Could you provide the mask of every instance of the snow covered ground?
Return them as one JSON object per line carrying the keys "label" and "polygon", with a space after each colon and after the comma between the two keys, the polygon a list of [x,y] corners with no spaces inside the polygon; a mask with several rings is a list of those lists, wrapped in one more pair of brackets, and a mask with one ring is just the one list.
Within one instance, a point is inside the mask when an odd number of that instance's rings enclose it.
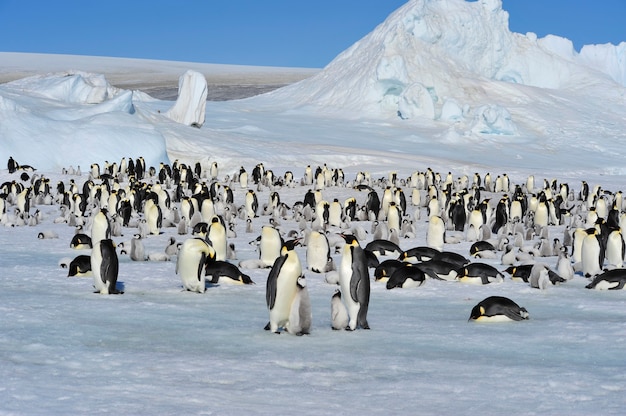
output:
{"label": "snow covered ground", "polygon": [[[183,291],[174,260],[136,262],[121,253],[119,279],[125,293],[117,297],[93,294],[93,277],[69,278],[58,262],[88,252],[70,249],[74,228],[59,222],[60,204],[36,204],[29,211],[42,213],[40,224],[0,227],[0,407],[4,414],[271,414],[293,412],[301,414],[623,414],[626,407],[626,367],[621,349],[626,339],[626,301],[622,291],[585,290],[588,279],[581,276],[542,291],[506,277],[502,283],[477,286],[428,279],[420,288],[387,290],[384,284],[373,281],[369,313],[370,331],[333,331],[330,327],[330,299],[336,288],[321,275],[304,270],[313,310],[313,328],[310,336],[273,335],[262,329],[269,319],[264,297],[268,269],[246,269],[255,286],[215,285],[201,295]],[[435,28],[420,1],[413,1],[318,75],[270,94],[244,100],[206,104],[206,122],[200,129],[175,123],[164,115],[174,102],[156,100],[132,88],[117,88],[77,57],[77,66],[38,68],[37,76],[0,85],[0,160],[14,159],[39,169],[34,173],[49,178],[53,193],[58,181],[81,185],[88,178],[89,164],[144,156],[149,166],[175,162],[218,164],[218,182],[233,189],[235,207],[243,206],[246,189],[230,181],[243,165],[248,172],[259,162],[279,177],[292,170],[298,186],[274,188],[252,186],[263,206],[274,189],[290,208],[312,187],[299,185],[307,165],[343,169],[347,183],[366,171],[376,180],[397,172],[399,179],[430,169],[453,178],[507,174],[513,184],[524,185],[531,174],[540,188],[544,179],[568,184],[576,195],[583,181],[613,193],[624,189],[626,145],[625,87],[604,72],[584,67],[574,55],[562,58],[563,43],[509,33],[496,2],[430,2],[448,7],[446,16],[454,22],[469,15],[496,30],[479,47],[522,45],[528,56],[525,68],[544,64],[546,78],[503,80],[438,54],[422,61],[457,63],[462,70],[447,78],[437,66],[419,80],[398,77],[404,67],[395,56],[418,57],[425,40],[444,39],[429,49],[439,53],[452,48],[451,39],[433,37],[415,27]],[[488,325],[467,322],[473,305],[490,295],[508,296],[529,311],[529,321]],[[235,219],[236,263],[259,256],[252,242],[271,216],[262,215],[252,220],[253,232],[246,232],[246,220]],[[426,244],[427,209],[409,204],[407,215],[415,221],[415,236],[399,240],[402,250]],[[181,242],[190,237],[170,226],[144,240],[148,253],[162,253],[171,236]],[[322,191],[324,200],[355,198],[362,206],[367,194],[345,186],[326,186]],[[416,82],[429,91],[445,91],[458,105],[445,104],[443,94],[432,94],[433,118],[418,114],[429,104]],[[519,54],[503,56],[493,53],[507,74],[522,73]],[[111,60],[111,75],[134,84],[141,70],[127,71],[129,60],[122,60],[118,71]],[[446,244],[445,249],[468,256],[471,243],[457,232],[460,242]],[[300,229],[295,219],[279,218],[282,233]],[[373,238],[371,220],[351,223],[367,231],[362,247]],[[548,226],[549,237],[564,240],[565,224]],[[116,243],[128,242],[138,229],[129,227],[113,238]],[[32,182],[2,168],[0,181]],[[16,207],[8,203],[3,225],[12,222]],[[499,252],[495,258],[483,260],[503,271]],[[389,108],[410,110],[411,118],[401,118]],[[542,86],[555,73],[561,74],[558,85]],[[504,192],[482,192],[495,204]],[[39,232],[54,233],[59,238],[37,239]],[[551,44],[550,66],[546,64],[545,43]],[[557,256],[540,259],[554,269]],[[361,73],[340,72],[341,62]],[[81,176],[60,172],[81,166]],[[540,242],[537,236],[522,243],[526,248]],[[373,58],[382,44],[389,55]],[[401,48],[405,33],[416,35]],[[455,33],[455,41],[476,33],[465,33]],[[305,247],[298,247],[305,268]],[[488,135],[480,129],[486,125],[494,127]],[[343,229],[330,227],[331,238]],[[381,197],[384,184],[373,185]],[[382,84],[396,88],[380,90]]]}

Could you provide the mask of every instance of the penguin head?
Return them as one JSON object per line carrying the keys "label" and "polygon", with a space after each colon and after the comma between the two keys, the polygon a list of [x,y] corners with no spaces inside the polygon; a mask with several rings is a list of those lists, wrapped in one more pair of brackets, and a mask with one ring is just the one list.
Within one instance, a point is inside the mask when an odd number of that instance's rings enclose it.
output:
{"label": "penguin head", "polygon": [[286,251],[290,251],[295,249],[295,246],[300,245],[300,238],[296,238],[294,239],[285,241],[283,244],[281,252],[282,250],[283,254]]}
{"label": "penguin head", "polygon": [[339,234],[345,241],[347,245],[354,246],[359,246],[358,240],[357,239],[354,235],[341,233],[342,234]]}
{"label": "penguin head", "polygon": [[470,314],[468,321],[472,320],[476,320],[485,315],[485,311],[484,307],[479,304],[475,306],[474,306]]}

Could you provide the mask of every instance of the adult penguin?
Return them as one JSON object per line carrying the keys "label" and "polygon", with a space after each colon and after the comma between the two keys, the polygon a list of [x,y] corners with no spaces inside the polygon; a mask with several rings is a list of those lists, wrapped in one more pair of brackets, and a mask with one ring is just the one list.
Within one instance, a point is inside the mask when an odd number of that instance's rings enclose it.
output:
{"label": "adult penguin", "polygon": [[245,211],[247,218],[253,218],[257,217],[258,204],[258,200],[256,195],[254,191],[249,189],[245,196]]}
{"label": "adult penguin", "polygon": [[586,286],[587,289],[606,290],[624,290],[626,286],[626,269],[619,268],[606,271],[596,276],[591,283]]}
{"label": "adult penguin", "polygon": [[517,321],[526,320],[530,318],[527,310],[508,298],[500,296],[491,296],[486,298],[473,307],[468,321],[471,320],[482,322],[494,322]]}
{"label": "adult penguin", "polygon": [[68,277],[84,276],[91,272],[91,255],[78,255],[70,262],[68,270]]}
{"label": "adult penguin", "polygon": [[227,241],[226,228],[222,220],[219,216],[215,215],[211,219],[211,223],[208,228],[207,237],[210,243],[213,247],[216,253],[216,260],[225,261],[227,257],[227,248],[228,246]]}
{"label": "adult penguin", "polygon": [[386,283],[386,289],[401,288],[411,288],[420,286],[426,281],[426,275],[418,266],[408,263],[394,271],[394,272]]}
{"label": "adult penguin", "polygon": [[365,252],[360,246],[357,239],[353,235],[345,234],[339,234],[346,241],[343,248],[339,272],[339,281],[342,293],[346,294],[344,302],[346,303],[349,317],[349,323],[346,329],[350,330],[354,330],[358,328],[369,329],[367,318],[370,294],[370,284],[368,268],[368,261]]}
{"label": "adult penguin", "polygon": [[585,230],[586,234],[582,242],[581,251],[581,269],[584,277],[593,277],[601,273],[605,255],[605,250],[601,239],[596,228],[592,227]]}
{"label": "adult penguin", "polygon": [[275,333],[279,333],[280,328],[287,329],[292,306],[298,290],[298,280],[302,275],[302,268],[300,260],[295,250],[295,246],[299,243],[299,239],[287,240],[282,246],[281,255],[275,261],[268,276],[266,284],[266,303],[269,310],[269,321],[265,328]]}
{"label": "adult penguin", "polygon": [[215,259],[215,250],[202,238],[194,237],[186,240],[181,246],[177,257],[176,268],[176,273],[181,277],[184,289],[193,292],[204,293],[206,289],[205,282],[205,274],[204,269],[207,263]]}
{"label": "adult penguin", "polygon": [[94,285],[96,293],[105,294],[122,294],[116,287],[119,268],[119,262],[112,239],[103,239],[94,244],[90,258],[91,266],[94,278]]}
{"label": "adult penguin", "polygon": [[107,209],[102,208],[95,215],[93,218],[91,232],[91,240],[94,245],[100,241],[105,239],[109,239],[111,235],[111,229],[110,224],[108,220],[107,213]]}
{"label": "adult penguin", "polygon": [[334,269],[334,263],[332,257],[329,242],[327,236],[323,233],[314,230],[310,232],[306,245],[306,261],[308,269],[316,273],[325,273]]}
{"label": "adult penguin", "polygon": [[154,235],[158,235],[161,233],[162,219],[162,211],[160,207],[152,198],[146,200],[144,208],[144,212],[146,220],[150,234]]}
{"label": "adult penguin", "polygon": [[440,216],[433,215],[429,219],[429,221],[426,238],[427,246],[435,249],[439,251],[443,251],[445,239],[445,224],[443,220]]}
{"label": "adult penguin", "polygon": [[254,283],[249,276],[245,274],[235,265],[226,261],[215,260],[208,263],[205,268],[205,276],[211,276],[210,284],[226,283],[238,285],[247,284],[254,284]]}
{"label": "adult penguin", "polygon": [[260,256],[260,260],[264,267],[272,267],[275,261],[281,254],[283,244],[283,240],[278,230],[274,226],[266,225],[262,227],[259,246]]}

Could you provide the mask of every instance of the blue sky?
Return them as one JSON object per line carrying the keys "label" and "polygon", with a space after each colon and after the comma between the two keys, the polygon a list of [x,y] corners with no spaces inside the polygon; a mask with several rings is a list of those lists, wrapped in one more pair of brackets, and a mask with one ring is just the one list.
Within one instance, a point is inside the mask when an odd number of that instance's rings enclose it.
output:
{"label": "blue sky", "polygon": [[[0,51],[54,53],[159,59],[211,63],[306,67],[323,67],[342,51],[371,31],[393,11],[404,4],[406,0],[267,0],[189,1],[155,0],[148,1],[120,0],[95,1],[91,0],[40,1],[24,0],[0,0]],[[510,29],[522,33],[533,31],[541,37],[551,33],[571,39],[578,50],[583,44],[626,41],[626,0],[503,0],[503,6],[510,14]]]}

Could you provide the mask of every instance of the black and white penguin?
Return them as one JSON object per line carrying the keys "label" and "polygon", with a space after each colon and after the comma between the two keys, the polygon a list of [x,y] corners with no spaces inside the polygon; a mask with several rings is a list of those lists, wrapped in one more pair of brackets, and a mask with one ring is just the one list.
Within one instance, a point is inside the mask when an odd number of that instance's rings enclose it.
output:
{"label": "black and white penguin", "polygon": [[346,294],[344,301],[348,310],[349,322],[347,329],[354,330],[358,328],[369,329],[367,318],[370,294],[370,284],[368,268],[368,261],[365,252],[360,246],[357,240],[353,235],[345,234],[340,234],[345,241],[343,249],[339,271],[339,281],[342,293]]}
{"label": "black and white penguin", "polygon": [[423,271],[427,276],[433,279],[438,280],[452,281],[456,280],[458,274],[458,270],[460,266],[458,264],[434,258],[433,259],[420,263],[416,264],[416,267]]}
{"label": "black and white penguin", "polygon": [[256,195],[253,190],[248,190],[245,196],[245,208],[246,218],[253,218],[257,217],[258,204],[258,200]]}
{"label": "black and white penguin", "polygon": [[421,286],[426,281],[426,274],[416,265],[408,263],[395,270],[386,283],[386,289],[401,288],[412,288]]}
{"label": "black and white penguin", "polygon": [[295,250],[295,246],[300,243],[298,239],[286,241],[282,246],[281,250],[281,254],[275,261],[268,276],[266,286],[266,303],[269,310],[269,323],[264,328],[278,334],[281,328],[287,329],[292,306],[298,290],[298,280],[302,275],[302,266],[298,255]]}
{"label": "black and white penguin", "polygon": [[75,249],[92,249],[93,245],[91,237],[83,233],[78,233],[73,235],[70,244],[70,248]]}
{"label": "black and white penguin", "polygon": [[331,299],[331,328],[334,330],[342,330],[347,328],[349,321],[348,312],[341,298],[341,292],[338,288],[333,295]]}
{"label": "black and white penguin", "polygon": [[70,263],[68,269],[68,277],[79,277],[88,275],[91,271],[91,255],[77,255]]}
{"label": "black and white penguin", "polygon": [[215,250],[202,238],[195,237],[185,240],[181,246],[177,258],[175,273],[180,275],[185,290],[200,293],[204,293],[206,289],[205,280],[206,282],[204,269],[207,263],[215,260]]}
{"label": "black and white penguin", "polygon": [[272,267],[275,261],[281,254],[283,244],[283,240],[278,230],[272,226],[266,225],[262,227],[259,246],[259,254],[261,263],[266,267]]}
{"label": "black and white penguin", "polygon": [[595,227],[586,229],[586,234],[582,242],[581,251],[581,269],[584,277],[593,277],[603,272],[602,271],[605,254],[603,243]]}
{"label": "black and white penguin", "polygon": [[210,224],[208,228],[207,238],[214,249],[216,253],[216,260],[225,261],[227,258],[227,249],[228,245],[227,238],[227,233],[226,228],[223,222],[218,215],[214,215],[211,219]]}
{"label": "black and white penguin", "polygon": [[439,251],[443,251],[445,240],[445,224],[443,220],[440,216],[432,215],[434,216],[430,216],[427,230],[426,241],[426,245]]}
{"label": "black and white penguin", "polygon": [[389,240],[385,239],[376,239],[366,244],[365,250],[373,253],[377,256],[384,256],[395,255],[400,256],[403,252],[399,246]]}
{"label": "black and white penguin", "polygon": [[102,208],[95,214],[92,221],[91,234],[91,239],[93,244],[95,244],[101,240],[108,239],[111,237],[111,229],[107,214],[107,209]]}
{"label": "black and white penguin", "polygon": [[508,298],[500,296],[491,296],[486,298],[473,307],[468,321],[471,320],[479,322],[495,322],[520,321],[529,319],[529,315],[527,310]]}
{"label": "black and white penguin", "polygon": [[115,250],[115,245],[111,239],[104,239],[94,244],[90,258],[91,267],[93,274],[96,293],[105,294],[119,294],[123,293],[116,288],[119,269],[119,263],[117,254]]}
{"label": "black and white penguin", "polygon": [[394,272],[399,268],[409,263],[394,259],[386,259],[377,266],[374,271],[374,275],[375,281],[379,282],[386,283]]}
{"label": "black and white penguin", "polygon": [[502,283],[504,275],[494,267],[485,263],[471,263],[457,270],[457,280],[464,283],[475,284],[479,284]]}
{"label": "black and white penguin", "polygon": [[586,287],[587,289],[606,290],[624,290],[626,286],[626,269],[620,268],[606,271],[596,276]]}
{"label": "black and white penguin", "polygon": [[326,235],[317,231],[311,231],[308,237],[306,251],[306,261],[308,269],[316,273],[325,273],[332,270],[335,268],[331,253],[329,242]]}
{"label": "black and white penguin", "polygon": [[226,261],[216,260],[207,263],[205,269],[205,276],[211,276],[209,283],[214,284],[224,283],[240,285],[245,284],[254,284],[254,283],[249,276],[241,272],[241,270],[235,265]]}

